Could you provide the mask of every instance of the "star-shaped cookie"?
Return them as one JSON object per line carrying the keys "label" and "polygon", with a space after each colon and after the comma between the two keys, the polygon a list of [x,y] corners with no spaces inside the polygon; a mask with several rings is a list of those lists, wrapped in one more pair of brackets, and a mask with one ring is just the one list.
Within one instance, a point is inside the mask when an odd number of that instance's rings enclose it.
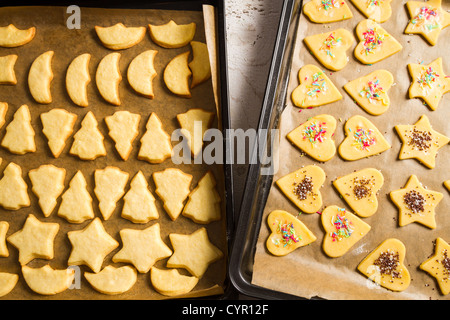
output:
{"label": "star-shaped cookie", "polygon": [[183,234],[174,234],[176,233],[169,234],[170,240],[174,249],[174,252],[167,262],[167,267],[172,268],[186,268],[190,273],[198,278],[202,277],[211,263],[215,262],[223,257],[222,251],[211,243],[208,237],[207,231],[205,228],[201,228],[189,235]]}
{"label": "star-shaped cookie", "polygon": [[416,159],[429,168],[434,168],[437,154],[439,149],[446,145],[450,142],[449,138],[432,129],[429,119],[426,115],[424,115],[413,125],[396,125],[395,128],[401,139],[403,144],[399,155],[399,159],[407,159],[414,158]]}
{"label": "star-shaped cookie", "polygon": [[119,246],[119,243],[107,233],[99,218],[97,217],[86,227],[84,229],[75,231],[69,231],[67,235],[72,246],[72,250],[68,260],[68,265],[86,265],[92,269],[96,274],[100,271],[105,257],[112,251]]}
{"label": "star-shaped cookie", "polygon": [[122,249],[112,257],[113,262],[123,262],[130,263],[135,266],[140,273],[147,273],[156,262],[160,260],[168,257],[172,254],[172,250],[162,241],[160,234],[160,225],[157,223],[143,230],[131,229],[121,229],[120,234],[123,244]]}
{"label": "star-shaped cookie", "polygon": [[438,284],[443,295],[447,295],[450,291],[450,259],[448,255],[450,254],[450,245],[442,238],[438,237],[436,240],[435,249],[434,255],[425,261],[420,265],[420,269],[427,272],[437,280]]}
{"label": "star-shaped cookie", "polygon": [[450,90],[450,78],[444,74],[442,62],[442,58],[440,57],[427,65],[417,64],[412,63],[408,65],[408,70],[412,80],[412,82],[409,88],[409,98],[421,98],[432,111],[436,110],[443,95]]}
{"label": "star-shaped cookie", "polygon": [[53,259],[54,255],[53,245],[55,237],[59,230],[59,223],[44,223],[39,221],[34,215],[30,214],[27,218],[22,229],[11,235],[6,240],[19,250],[19,261],[21,265],[25,265],[29,262],[36,258],[47,259]]}
{"label": "star-shaped cookie", "polygon": [[437,43],[439,35],[442,30],[450,25],[450,13],[443,10],[441,4],[443,0],[430,0],[425,2],[421,1],[408,1],[406,4],[409,14],[410,20],[405,30],[405,34],[421,34],[433,47]]}
{"label": "star-shaped cookie", "polygon": [[399,226],[404,226],[413,222],[417,222],[426,226],[432,229],[436,229],[435,209],[443,197],[442,193],[427,189],[423,186],[415,175],[411,175],[405,187],[401,189],[393,191],[390,194],[391,199],[398,208],[399,210]]}

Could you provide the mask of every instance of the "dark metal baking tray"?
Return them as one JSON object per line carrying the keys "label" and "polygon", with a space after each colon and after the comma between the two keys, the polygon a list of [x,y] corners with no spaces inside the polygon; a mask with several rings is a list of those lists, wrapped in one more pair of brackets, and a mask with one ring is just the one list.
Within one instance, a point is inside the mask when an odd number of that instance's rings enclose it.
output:
{"label": "dark metal baking tray", "polygon": [[[235,225],[235,215],[234,208],[232,164],[227,160],[231,151],[231,144],[226,134],[226,130],[231,128],[228,81],[227,53],[226,44],[225,0],[194,0],[190,1],[174,0],[110,0],[106,1],[98,0],[81,0],[75,1],[57,0],[43,0],[38,2],[30,0],[15,0],[13,6],[65,6],[76,5],[80,7],[114,8],[143,9],[191,10],[202,11],[202,5],[210,5],[216,8],[217,47],[218,57],[218,69],[220,85],[219,94],[219,101],[221,108],[221,126],[224,138],[223,143],[223,164],[225,184],[226,217],[228,250],[229,252],[228,257],[230,257],[231,246]],[[213,299],[228,299],[235,293],[228,277],[225,282],[224,294],[219,296],[211,297]],[[3,3],[0,6],[12,5]]]}
{"label": "dark metal baking tray", "polygon": [[236,226],[231,255],[229,272],[232,283],[241,293],[252,297],[264,299],[300,299],[295,296],[257,286],[251,283],[254,257],[263,211],[273,179],[273,175],[261,174],[263,170],[270,169],[264,160],[259,158],[260,154],[270,155],[271,138],[270,129],[278,127],[279,117],[286,104],[286,93],[295,38],[302,5],[302,0],[285,0],[282,8],[276,41],[258,125],[258,134],[266,134],[263,139],[259,139],[250,156],[250,163],[240,209]]}

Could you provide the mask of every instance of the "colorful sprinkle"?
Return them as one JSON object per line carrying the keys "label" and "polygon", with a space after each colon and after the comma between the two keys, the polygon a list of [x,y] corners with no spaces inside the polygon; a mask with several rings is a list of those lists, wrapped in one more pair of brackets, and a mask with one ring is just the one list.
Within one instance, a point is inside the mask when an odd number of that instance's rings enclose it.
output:
{"label": "colorful sprinkle", "polygon": [[322,142],[327,138],[325,138],[326,128],[326,123],[324,122],[313,122],[312,124],[306,127],[303,131],[303,140],[308,139],[313,146],[317,146],[316,145],[317,142],[321,143]]}
{"label": "colorful sprinkle", "polygon": [[[280,222],[278,222],[277,232],[280,233],[282,238],[281,241],[283,243],[283,247],[285,247],[292,244],[292,243],[296,243],[300,241],[301,240],[301,236],[296,235],[296,231],[295,231],[293,223],[289,223],[285,222],[284,224]],[[276,245],[279,243],[275,243]]]}
{"label": "colorful sprinkle", "polygon": [[378,33],[376,28],[370,28],[365,32],[363,34],[364,40],[363,44],[364,48],[361,52],[361,53],[365,53],[366,55],[374,53],[374,50],[379,46],[381,46],[387,35],[382,34]]}
{"label": "colorful sprinkle", "polygon": [[381,0],[368,0],[367,3],[368,3],[367,5],[368,7],[375,6],[380,6],[380,5],[382,1],[383,0],[379,1]]}
{"label": "colorful sprinkle", "polygon": [[331,233],[331,237],[333,242],[336,241],[341,241],[342,239],[349,238],[353,232],[354,231],[353,227],[352,222],[345,217],[345,209],[343,209],[339,210],[344,212],[342,213],[343,214],[339,213],[335,216],[334,215],[331,221],[332,225],[335,227],[335,231]]}
{"label": "colorful sprinkle", "polygon": [[328,10],[332,8],[339,8],[342,4],[343,6],[343,2],[334,0],[321,0],[321,5],[320,3],[319,9],[323,9]]}
{"label": "colorful sprinkle", "polygon": [[342,39],[341,37],[337,38],[334,37],[334,32],[332,32],[325,40],[323,43],[323,46],[319,49],[326,51],[326,54],[331,57],[334,58],[335,56],[332,52],[332,48],[337,46],[340,45]]}
{"label": "colorful sprinkle", "polygon": [[376,139],[372,136],[373,132],[374,131],[370,129],[368,130],[364,130],[363,128],[357,127],[357,129],[353,134],[354,139],[355,141],[352,146],[356,146],[356,147],[361,150],[365,150],[369,151],[369,147],[375,144],[376,143]]}
{"label": "colorful sprinkle", "polygon": [[411,23],[416,27],[420,27],[428,31],[431,31],[435,29],[441,28],[441,24],[439,22],[439,15],[437,9],[429,8],[431,7],[424,7],[426,6],[419,8],[419,11],[416,16],[412,19],[411,18]]}
{"label": "colorful sprinkle", "polygon": [[386,99],[382,96],[386,93],[385,92],[381,86],[380,87],[379,79],[374,78],[376,79],[373,81],[369,81],[364,89],[359,92],[360,96],[368,99],[370,103],[380,102],[384,105],[388,105]]}
{"label": "colorful sprinkle", "polygon": [[320,93],[321,93],[325,94],[327,90],[326,80],[322,77],[323,73],[324,72],[317,72],[319,73],[315,73],[312,77],[312,83],[308,86],[306,87],[310,90],[307,93],[308,96],[315,97]]}
{"label": "colorful sprinkle", "polygon": [[417,81],[423,90],[426,87],[430,88],[428,89],[433,89],[433,83],[437,82],[436,81],[439,76],[440,75],[436,73],[432,67],[428,67],[421,75],[417,80]]}

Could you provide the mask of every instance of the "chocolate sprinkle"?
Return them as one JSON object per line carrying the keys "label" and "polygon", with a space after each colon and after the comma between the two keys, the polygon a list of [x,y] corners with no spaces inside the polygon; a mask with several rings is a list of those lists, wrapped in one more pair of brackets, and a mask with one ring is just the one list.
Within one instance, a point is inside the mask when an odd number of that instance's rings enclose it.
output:
{"label": "chocolate sprinkle", "polygon": [[373,184],[373,181],[369,179],[354,179],[354,183],[353,192],[357,199],[359,200],[366,197],[370,196],[372,193],[371,188],[371,184]]}
{"label": "chocolate sprinkle", "polygon": [[310,193],[311,195],[313,188],[313,183],[311,178],[306,176],[305,177],[302,181],[298,183],[294,183],[294,188],[293,193],[297,196],[299,200],[305,200]]}
{"label": "chocolate sprinkle", "polygon": [[396,270],[399,264],[399,256],[398,252],[392,252],[388,250],[389,251],[382,252],[379,257],[375,260],[373,264],[379,268],[381,274],[386,275],[391,275],[393,279],[394,278],[401,278],[401,273],[400,273]]}
{"label": "chocolate sprinkle", "polygon": [[443,256],[444,256],[443,260],[440,261],[444,268],[444,273],[446,276],[447,277],[443,280],[448,280],[450,275],[450,258],[448,257],[447,250],[444,250]]}
{"label": "chocolate sprinkle", "polygon": [[409,139],[408,145],[414,147],[412,148],[420,151],[428,150],[431,146],[432,137],[431,136],[431,132],[427,131],[421,131],[414,128],[410,136],[409,135],[410,141]]}
{"label": "chocolate sprinkle", "polygon": [[422,194],[414,190],[411,190],[411,191],[405,194],[403,198],[406,205],[409,210],[413,213],[415,213],[424,212],[425,208],[424,208],[426,201]]}

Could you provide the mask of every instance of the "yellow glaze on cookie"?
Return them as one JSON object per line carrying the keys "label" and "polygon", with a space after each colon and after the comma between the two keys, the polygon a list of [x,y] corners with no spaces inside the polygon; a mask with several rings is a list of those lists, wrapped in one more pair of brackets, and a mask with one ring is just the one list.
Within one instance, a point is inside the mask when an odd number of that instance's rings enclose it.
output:
{"label": "yellow glaze on cookie", "polygon": [[324,67],[330,70],[337,71],[341,70],[348,64],[349,58],[347,52],[353,44],[355,40],[351,32],[341,28],[333,31],[318,34],[305,37],[304,41],[310,51]]}
{"label": "yellow glaze on cookie", "polygon": [[291,95],[291,98],[294,105],[300,108],[316,107],[334,102],[343,98],[339,91],[321,69],[313,65],[304,65],[298,72],[299,86],[294,89]]}
{"label": "yellow glaze on cookie", "polygon": [[388,92],[394,82],[394,77],[389,71],[383,70],[377,70],[365,76],[356,79],[349,82],[344,85],[344,88],[357,104],[367,112],[372,115],[380,115],[386,112],[390,105],[390,99],[388,95]]}
{"label": "yellow glaze on cookie", "polygon": [[450,280],[449,276],[450,270],[450,261],[449,257],[450,251],[450,245],[442,238],[439,237],[436,239],[434,255],[425,261],[420,265],[420,269],[428,272],[431,276],[435,278],[443,295],[447,295],[450,291]]}
{"label": "yellow glaze on cookie", "polygon": [[379,154],[391,148],[391,145],[386,140],[374,124],[364,117],[359,115],[356,115],[347,120],[345,127],[345,131],[346,137],[339,147],[339,155],[346,160],[352,161],[357,160]]}
{"label": "yellow glaze on cookie", "polygon": [[328,256],[333,258],[342,256],[349,251],[351,247],[365,236],[370,231],[371,227],[355,215],[343,208],[334,205],[326,207],[322,212],[321,217],[322,225],[325,231],[325,235],[323,240],[322,247],[324,251]]}
{"label": "yellow glaze on cookie", "polygon": [[316,239],[315,235],[307,228],[305,224],[291,214],[283,210],[274,210],[268,215],[267,222],[270,229],[271,233],[266,241],[266,246],[270,253],[276,256],[284,256],[290,253],[300,247],[305,246],[315,241]]}
{"label": "yellow glaze on cookie", "polygon": [[364,64],[373,64],[389,57],[400,51],[402,49],[402,45],[382,27],[372,20],[366,19],[359,23],[356,28],[356,33],[360,41],[354,51],[355,58]]}
{"label": "yellow glaze on cookie", "polygon": [[313,22],[318,23],[330,23],[334,22],[341,21],[354,17],[347,3],[343,0],[312,0],[303,5],[303,11],[306,16]]}
{"label": "yellow glaze on cookie", "polygon": [[409,98],[421,98],[431,110],[436,110],[443,95],[450,91],[450,77],[446,76],[444,73],[441,56],[428,65],[416,64],[412,63],[408,64],[408,70],[412,80],[409,90]]}
{"label": "yellow glaze on cookie", "polygon": [[384,182],[384,178],[380,170],[372,168],[366,168],[338,178],[332,182],[334,186],[342,197],[357,215],[361,217],[369,217],[376,213],[378,206],[378,198],[377,200],[378,193]]}
{"label": "yellow glaze on cookie", "polygon": [[393,0],[350,0],[358,9],[362,13],[368,18],[375,21],[375,22],[382,23],[386,21],[391,17],[392,13],[391,2]]}
{"label": "yellow glaze on cookie", "polygon": [[399,292],[407,289],[410,284],[411,280],[410,274],[404,263],[404,261],[406,254],[406,248],[400,240],[393,238],[391,238],[384,241],[375,249],[358,265],[357,269],[375,283],[390,290]]}
{"label": "yellow glaze on cookie", "polygon": [[333,137],[336,129],[336,120],[332,115],[322,114],[311,118],[287,134],[287,139],[297,147],[313,158],[319,161],[327,161],[333,158],[336,152],[335,142]]}
{"label": "yellow glaze on cookie", "polygon": [[435,211],[436,207],[443,198],[443,194],[439,192],[430,190],[426,188],[421,184],[416,175],[411,175],[406,185],[401,189],[390,192],[390,198],[398,208],[399,212],[399,226],[404,226],[414,222],[417,222],[431,229],[436,229]]}
{"label": "yellow glaze on cookie", "polygon": [[289,200],[290,200],[302,211],[306,213],[315,213],[322,207],[322,196],[320,190],[326,178],[325,172],[318,166],[314,165],[310,165],[299,169],[282,177],[276,181],[276,184]]}
{"label": "yellow glaze on cookie", "polygon": [[402,147],[399,155],[399,159],[409,159],[414,158],[427,167],[431,169],[435,167],[436,157],[439,149],[445,146],[450,142],[449,138],[432,129],[429,119],[426,115],[424,115],[413,125],[396,125],[395,128],[402,141]]}

